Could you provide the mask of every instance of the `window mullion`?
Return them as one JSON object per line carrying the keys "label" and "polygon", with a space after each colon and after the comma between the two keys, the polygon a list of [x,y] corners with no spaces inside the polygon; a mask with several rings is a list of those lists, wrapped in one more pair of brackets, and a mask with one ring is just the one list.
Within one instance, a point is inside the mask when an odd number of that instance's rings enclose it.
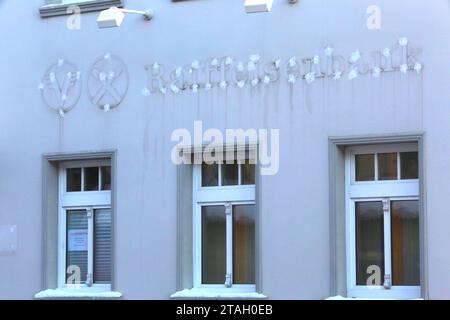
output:
{"label": "window mullion", "polygon": [[81,191],[84,191],[84,185],[85,173],[85,169],[83,166],[81,169]]}
{"label": "window mullion", "polygon": [[102,166],[98,167],[98,191],[101,191],[102,189],[102,167],[100,167]]}
{"label": "window mullion", "polygon": [[86,282],[87,286],[92,286],[94,278],[93,279],[94,259],[94,212],[93,208],[89,208],[87,209],[88,221],[88,278]]}
{"label": "window mullion", "polygon": [[391,218],[390,220],[391,214],[391,208],[390,210],[391,204],[390,199],[383,199],[383,206],[384,218],[383,222],[384,228],[384,249],[385,273],[384,284],[383,284],[386,289],[390,288],[392,284],[391,258]]}
{"label": "window mullion", "polygon": [[241,161],[236,159],[238,166],[238,185],[242,185],[242,165],[243,165]]}
{"label": "window mullion", "polygon": [[378,153],[375,153],[374,156],[374,162],[375,160],[374,169],[374,177],[375,181],[378,181],[379,180],[378,167]]}
{"label": "window mullion", "polygon": [[232,287],[232,283],[233,275],[232,277],[233,269],[233,235],[232,206],[229,202],[225,205],[226,221],[226,266],[225,287]]}

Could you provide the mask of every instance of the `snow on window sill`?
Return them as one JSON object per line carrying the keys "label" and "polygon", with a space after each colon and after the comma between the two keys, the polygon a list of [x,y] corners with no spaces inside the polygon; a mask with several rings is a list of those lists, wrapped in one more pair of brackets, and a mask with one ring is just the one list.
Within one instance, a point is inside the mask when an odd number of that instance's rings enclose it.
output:
{"label": "snow on window sill", "polygon": [[186,289],[175,293],[170,296],[171,299],[245,299],[254,300],[263,299],[267,299],[267,296],[259,293],[253,292],[219,292],[210,290],[195,288],[193,289]]}
{"label": "snow on window sill", "polygon": [[51,289],[45,290],[40,292],[35,295],[35,299],[119,299],[122,297],[122,293],[113,291],[92,291],[76,289],[70,289],[64,288],[66,289]]}
{"label": "snow on window sill", "polygon": [[[377,298],[379,299],[369,298],[358,298],[344,297],[339,295],[337,296],[329,297],[324,300],[398,300],[396,299],[383,299]],[[411,300],[425,300],[422,298],[418,298],[416,299],[408,299]]]}

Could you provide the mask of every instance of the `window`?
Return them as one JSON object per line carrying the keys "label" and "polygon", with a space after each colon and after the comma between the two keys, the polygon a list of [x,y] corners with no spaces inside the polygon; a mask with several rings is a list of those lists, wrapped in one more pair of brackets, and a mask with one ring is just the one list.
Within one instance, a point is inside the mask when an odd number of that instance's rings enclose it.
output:
{"label": "window", "polygon": [[86,162],[64,162],[60,164],[59,179],[59,230],[58,281],[60,288],[75,286],[84,290],[110,290],[111,278],[112,248],[111,250],[112,234],[111,196],[111,169],[110,162],[98,160]]}
{"label": "window", "polygon": [[356,182],[371,181],[400,180],[417,179],[418,177],[418,151],[406,151],[404,152],[392,152],[364,154],[355,154],[354,164],[355,170],[354,174]]}
{"label": "window", "polygon": [[66,177],[65,190],[67,192],[75,192],[98,191],[111,191],[111,166],[107,165],[102,166],[82,167],[67,168],[65,172]]}
{"label": "window", "polygon": [[417,144],[400,144],[352,147],[346,151],[346,190],[347,268],[348,296],[353,297],[384,298],[417,298],[421,297],[420,286],[419,196],[418,163]]}
{"label": "window", "polygon": [[255,204],[255,166],[249,159],[240,161],[236,160],[218,163],[194,165],[193,178],[193,185],[194,195],[193,199],[194,225],[194,287],[208,290],[232,292],[255,292],[255,219],[256,215]]}
{"label": "window", "polygon": [[255,165],[248,160],[244,160],[238,163],[238,162],[219,164],[210,164],[202,163],[202,187],[234,186],[243,185],[255,185]]}

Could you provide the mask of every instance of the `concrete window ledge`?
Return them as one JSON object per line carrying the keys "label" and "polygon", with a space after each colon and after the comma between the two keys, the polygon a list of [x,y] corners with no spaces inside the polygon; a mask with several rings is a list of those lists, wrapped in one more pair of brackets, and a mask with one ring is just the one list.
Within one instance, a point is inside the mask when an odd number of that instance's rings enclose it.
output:
{"label": "concrete window ledge", "polygon": [[222,292],[215,292],[211,290],[199,289],[184,289],[186,290],[179,291],[175,293],[170,296],[171,299],[181,299],[179,300],[186,299],[231,299],[254,300],[260,300],[267,299],[267,296],[259,293],[253,292],[232,292],[228,293]]}
{"label": "concrete window ledge", "polygon": [[119,299],[122,297],[122,293],[113,291],[89,291],[77,289],[49,289],[40,292],[36,294],[34,298],[43,300],[60,299],[98,299],[102,300]]}
{"label": "concrete window ledge", "polygon": [[80,3],[62,4],[48,4],[40,7],[39,11],[41,18],[47,18],[56,16],[60,16],[72,14],[67,12],[67,10],[70,6],[75,5],[79,7],[81,13],[88,12],[92,12],[104,10],[114,6],[117,7],[123,7],[123,0],[92,0],[90,1],[80,1]]}

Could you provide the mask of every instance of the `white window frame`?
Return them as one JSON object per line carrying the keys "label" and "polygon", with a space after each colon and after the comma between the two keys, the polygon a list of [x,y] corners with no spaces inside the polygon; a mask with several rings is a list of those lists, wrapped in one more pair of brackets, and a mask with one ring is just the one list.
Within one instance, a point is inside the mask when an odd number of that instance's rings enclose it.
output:
{"label": "white window frame", "polygon": [[[415,200],[419,201],[420,197],[419,186],[419,179],[408,179],[400,180],[400,152],[418,152],[418,147],[416,143],[403,143],[401,144],[387,144],[360,146],[351,147],[346,150],[345,160],[346,175],[345,173],[346,187],[346,234],[347,268],[347,295],[350,297],[384,299],[412,299],[421,297],[421,286],[391,286],[390,289],[386,289],[382,286],[366,286],[356,285],[356,250],[355,227],[355,203],[367,201],[379,201],[383,203],[385,273],[391,276],[390,280],[392,283],[391,260],[391,229],[390,225],[391,219],[391,202],[403,200]],[[364,154],[375,154],[375,179],[377,179],[378,172],[377,163],[377,154],[382,153],[393,153],[398,152],[397,162],[398,180],[391,180],[359,181],[355,181],[355,155]],[[381,281],[384,282],[384,275],[381,275]]]}
{"label": "white window frame", "polygon": [[229,186],[220,186],[221,176],[221,163],[218,167],[219,181],[219,186],[215,187],[202,187],[202,165],[198,164],[193,165],[193,211],[194,215],[193,224],[193,235],[194,239],[193,252],[193,268],[194,272],[193,277],[193,281],[195,289],[201,289],[217,293],[252,293],[256,292],[256,284],[232,284],[230,288],[225,285],[225,274],[224,277],[224,285],[202,284],[202,206],[225,206],[226,222],[226,244],[227,248],[226,267],[226,274],[233,279],[233,223],[232,216],[233,206],[238,205],[255,205],[255,185],[240,185],[241,181],[241,166],[239,166],[239,185]]}
{"label": "white window frame", "polygon": [[[92,167],[111,166],[110,160],[92,160],[88,161],[73,161],[61,163],[59,170],[59,189],[58,212],[59,216],[58,223],[58,288],[69,288],[73,289],[75,287],[66,284],[66,219],[68,210],[86,210],[88,217],[88,274],[93,274],[93,255],[94,249],[93,230],[94,226],[93,217],[94,211],[98,209],[111,209],[111,190],[95,191],[66,192],[66,173],[68,168],[85,168]],[[111,291],[111,284],[98,284],[92,283],[91,287],[85,284],[76,285],[75,288],[83,291],[96,292]],[[101,187],[101,170],[99,170],[99,190]],[[81,183],[83,189],[83,173]]]}

